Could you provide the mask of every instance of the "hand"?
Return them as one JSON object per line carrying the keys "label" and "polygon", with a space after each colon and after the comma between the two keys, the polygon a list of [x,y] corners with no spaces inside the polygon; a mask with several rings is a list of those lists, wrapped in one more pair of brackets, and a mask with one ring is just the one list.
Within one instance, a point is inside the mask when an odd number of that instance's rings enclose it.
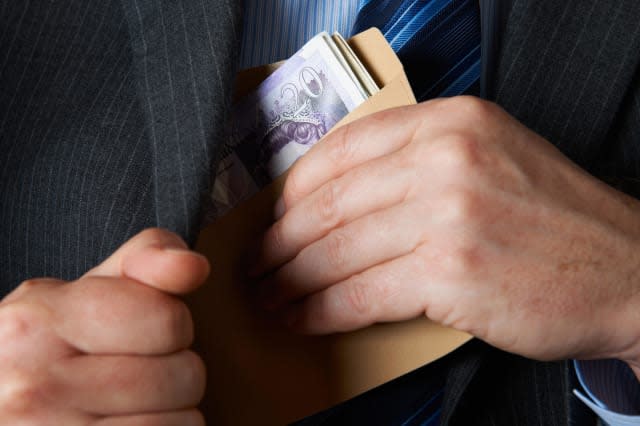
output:
{"label": "hand", "polygon": [[424,315],[437,322],[466,331],[502,349],[538,359],[618,357],[625,360],[640,359],[640,203],[612,189],[585,173],[544,140],[491,103],[464,96],[391,110],[371,116],[335,131],[297,162],[289,174],[276,214],[280,218],[266,233],[254,274],[270,273],[259,285],[265,307],[279,311],[292,328],[308,333],[330,333],[357,329],[378,322],[403,320]]}
{"label": "hand", "polygon": [[193,326],[188,308],[175,296],[195,289],[207,276],[209,267],[206,259],[188,250],[180,238],[166,231],[147,230],[133,238],[103,263],[76,281],[67,283],[52,279],[38,279],[25,282],[0,303],[0,425],[94,425],[98,426],[161,425],[204,425],[203,417],[195,408],[204,393],[205,373],[203,363],[197,355],[188,350],[193,338]]}

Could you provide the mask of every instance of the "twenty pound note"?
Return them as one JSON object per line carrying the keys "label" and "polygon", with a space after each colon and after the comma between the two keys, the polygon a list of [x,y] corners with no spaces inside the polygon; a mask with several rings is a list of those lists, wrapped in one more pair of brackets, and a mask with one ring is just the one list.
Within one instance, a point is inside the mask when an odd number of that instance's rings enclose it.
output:
{"label": "twenty pound note", "polygon": [[315,37],[270,76],[253,92],[239,102],[233,109],[228,140],[223,150],[213,189],[213,218],[219,217],[259,191],[288,169],[298,158],[306,152],[341,119],[365,100],[368,94],[344,60],[332,39],[326,32]]}

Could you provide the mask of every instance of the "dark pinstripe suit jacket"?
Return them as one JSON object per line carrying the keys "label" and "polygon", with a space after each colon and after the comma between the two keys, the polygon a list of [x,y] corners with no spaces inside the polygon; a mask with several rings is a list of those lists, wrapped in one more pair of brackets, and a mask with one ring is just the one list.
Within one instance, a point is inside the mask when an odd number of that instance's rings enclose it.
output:
{"label": "dark pinstripe suit jacket", "polygon": [[[28,0],[6,0],[0,4],[0,296],[28,277],[48,275],[68,279],[77,277],[142,228],[159,225],[175,231],[193,241],[207,197],[210,177],[223,136],[241,24],[238,3],[230,0],[68,0],[64,2]],[[640,3],[636,0],[512,0],[501,36],[502,46],[487,77],[492,84],[488,95],[526,124],[552,141],[576,162],[598,176],[631,191],[636,190],[640,172]],[[443,421],[453,424],[567,424],[570,413],[566,363],[536,363],[479,345],[455,359],[449,376]]]}

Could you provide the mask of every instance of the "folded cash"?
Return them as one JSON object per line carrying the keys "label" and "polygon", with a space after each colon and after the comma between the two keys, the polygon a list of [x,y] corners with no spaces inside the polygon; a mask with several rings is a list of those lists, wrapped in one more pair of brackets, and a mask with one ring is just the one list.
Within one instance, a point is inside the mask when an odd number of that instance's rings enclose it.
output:
{"label": "folded cash", "polygon": [[324,32],[314,37],[252,92],[235,105],[232,112],[228,142],[223,149],[214,184],[212,196],[213,206],[212,219],[219,217],[259,191],[288,169],[296,160],[306,152],[341,119],[379,89],[358,58],[339,34],[330,35]]}

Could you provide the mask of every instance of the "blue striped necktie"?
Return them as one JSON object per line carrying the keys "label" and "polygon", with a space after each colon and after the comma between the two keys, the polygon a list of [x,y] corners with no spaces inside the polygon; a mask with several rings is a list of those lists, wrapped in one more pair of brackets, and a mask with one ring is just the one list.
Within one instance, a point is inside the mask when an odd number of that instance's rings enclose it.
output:
{"label": "blue striped necktie", "polygon": [[480,93],[479,79],[481,66],[480,41],[480,21],[479,0],[360,0],[360,7],[353,32],[357,33],[374,26],[380,29],[402,62],[417,99],[421,101],[438,97]]}

